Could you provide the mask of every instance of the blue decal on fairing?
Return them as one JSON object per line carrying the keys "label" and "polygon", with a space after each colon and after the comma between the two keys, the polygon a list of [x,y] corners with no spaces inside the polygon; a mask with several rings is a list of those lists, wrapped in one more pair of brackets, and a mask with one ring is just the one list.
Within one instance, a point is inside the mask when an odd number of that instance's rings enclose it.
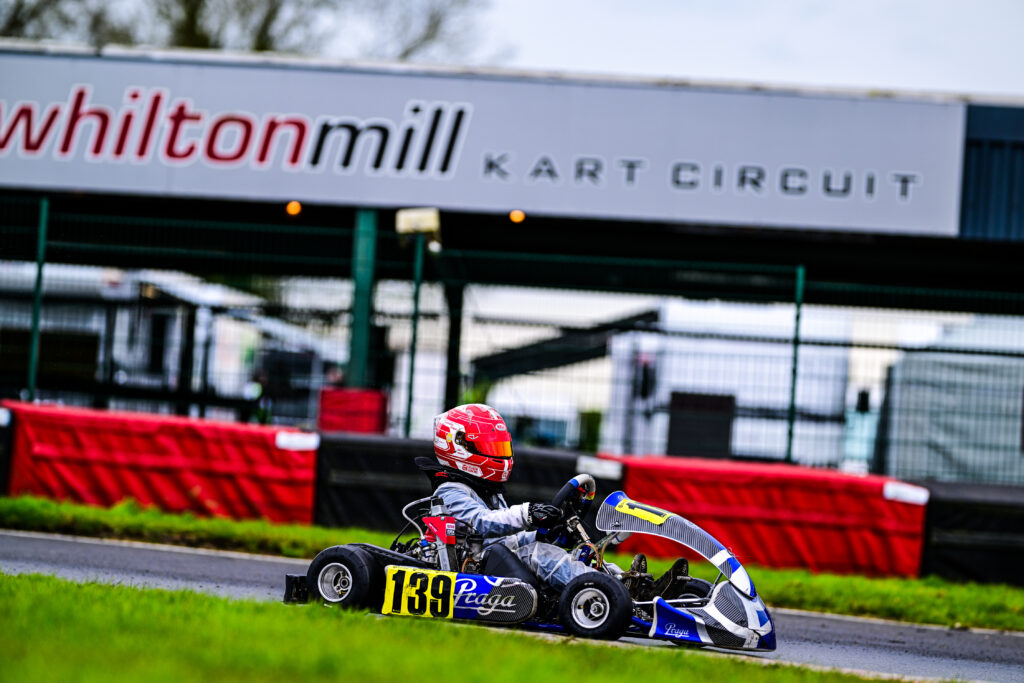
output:
{"label": "blue decal on fairing", "polygon": [[606,497],[603,503],[605,505],[609,505],[614,508],[620,501],[627,497],[623,491],[615,491]]}
{"label": "blue decal on fairing", "polygon": [[456,575],[455,588],[455,603],[453,611],[453,618],[458,619],[474,620],[481,619],[492,621],[497,619],[503,614],[512,615],[517,612],[513,596],[492,594],[494,590],[503,580],[502,578],[479,575],[469,575],[460,573]]}
{"label": "blue decal on fairing", "polygon": [[655,613],[654,628],[651,637],[687,642],[702,643],[697,627],[697,623],[691,615],[674,608],[661,598],[656,598],[655,603]]}
{"label": "blue decal on fairing", "polygon": [[756,649],[770,651],[775,651],[777,646],[776,641],[776,636],[774,630],[764,635],[759,637],[758,643]]}
{"label": "blue decal on fairing", "polygon": [[776,638],[776,634],[774,626],[774,622],[770,615],[765,610],[764,614],[767,619],[766,623],[770,626],[770,630],[759,638],[757,646],[759,650],[773,651],[777,648]]}

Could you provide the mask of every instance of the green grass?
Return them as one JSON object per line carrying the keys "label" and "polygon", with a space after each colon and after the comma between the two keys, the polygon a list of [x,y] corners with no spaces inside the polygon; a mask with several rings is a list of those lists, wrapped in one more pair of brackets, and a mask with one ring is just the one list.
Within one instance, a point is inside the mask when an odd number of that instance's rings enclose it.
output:
{"label": "green grass", "polygon": [[278,555],[310,559],[326,546],[359,541],[389,545],[394,535],[357,529],[332,529],[301,525],[280,525],[262,521],[238,521],[221,518],[201,518],[188,514],[167,514],[153,508],[144,508],[130,500],[109,508],[67,503],[32,497],[0,498],[0,527],[4,528],[134,540]]}
{"label": "green grass", "polygon": [[566,638],[540,638],[521,633],[414,618],[384,618],[316,606],[295,607],[279,604],[229,600],[185,591],[142,590],[91,583],[74,583],[41,575],[0,576],[0,620],[5,634],[0,639],[0,680],[45,682],[140,680],[152,682],[194,680],[261,682],[266,681],[484,681],[491,683],[573,680],[581,671],[602,682],[702,680],[755,682],[858,681],[854,676],[755,661],[743,656],[718,656],[677,648],[618,647]]}
{"label": "green grass", "polygon": [[[957,583],[934,578],[920,580],[815,574],[805,571],[748,567],[759,592],[770,606],[893,619],[911,622],[1024,631],[1024,589],[1010,586]],[[275,525],[260,521],[236,521],[167,514],[129,502],[107,509],[25,497],[21,498],[0,498],[0,527],[17,529],[138,540],[310,558],[326,546],[355,542],[368,542],[388,547],[394,534],[358,529],[331,529],[294,525]],[[705,563],[693,567],[693,574],[714,580],[714,569]],[[667,569],[671,561],[651,559],[650,568],[657,575]],[[629,558],[612,557],[621,566],[628,566]]]}
{"label": "green grass", "polygon": [[[770,606],[858,616],[863,616],[953,627],[969,627],[1024,631],[1024,588],[1000,584],[957,583],[934,577],[919,579],[889,578],[874,578],[852,575],[814,574],[806,570],[768,568],[749,565],[748,570],[760,595]],[[718,572],[709,563],[692,566],[692,573],[712,581]],[[650,559],[649,568],[656,576],[668,569],[672,561]],[[628,558],[615,557],[619,561],[628,564]]]}

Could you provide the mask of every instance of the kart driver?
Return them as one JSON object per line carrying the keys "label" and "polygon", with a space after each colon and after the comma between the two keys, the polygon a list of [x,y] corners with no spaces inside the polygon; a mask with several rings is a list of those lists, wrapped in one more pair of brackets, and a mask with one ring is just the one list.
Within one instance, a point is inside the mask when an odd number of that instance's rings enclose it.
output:
{"label": "kart driver", "polygon": [[557,507],[543,503],[523,503],[509,507],[503,497],[503,482],[508,480],[513,468],[511,439],[505,422],[495,410],[484,404],[469,404],[455,407],[434,418],[434,448],[436,459],[443,466],[433,473],[433,481],[444,480],[436,487],[434,495],[440,497],[452,516],[468,524],[483,537],[485,546],[502,542],[543,582],[560,589],[577,576],[594,569],[575,559],[565,550],[538,537],[538,530],[554,530],[562,520],[563,512]]}

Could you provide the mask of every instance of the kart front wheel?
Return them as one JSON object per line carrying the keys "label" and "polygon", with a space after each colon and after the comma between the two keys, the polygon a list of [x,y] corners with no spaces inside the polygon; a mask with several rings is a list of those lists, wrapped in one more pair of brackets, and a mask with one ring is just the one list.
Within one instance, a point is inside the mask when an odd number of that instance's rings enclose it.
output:
{"label": "kart front wheel", "polygon": [[571,580],[563,590],[560,597],[558,611],[559,621],[565,629],[575,636],[597,639],[614,640],[624,634],[631,621],[632,611],[632,600],[625,586],[617,580],[605,574],[597,572],[588,572]]}
{"label": "kart front wheel", "polygon": [[679,598],[708,598],[714,588],[713,584],[705,580],[697,578],[690,578],[681,588]]}
{"label": "kart front wheel", "polygon": [[340,546],[334,546],[321,551],[309,566],[306,578],[310,596],[329,605],[335,605],[346,608],[364,609],[380,606],[373,604],[380,595],[379,569],[374,559],[365,551],[359,548]]}

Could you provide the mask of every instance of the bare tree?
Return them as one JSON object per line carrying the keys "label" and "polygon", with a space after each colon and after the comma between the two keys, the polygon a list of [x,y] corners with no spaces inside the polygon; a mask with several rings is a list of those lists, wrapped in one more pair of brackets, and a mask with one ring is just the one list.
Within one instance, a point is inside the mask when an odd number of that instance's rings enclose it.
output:
{"label": "bare tree", "polygon": [[137,42],[137,29],[130,21],[126,21],[115,15],[109,5],[100,0],[84,9],[84,17],[87,22],[86,28],[90,44],[97,48],[107,44],[115,44],[130,45]]}
{"label": "bare tree", "polygon": [[149,42],[177,47],[221,48],[255,51],[314,52],[321,48],[323,18],[339,11],[345,4],[344,0],[153,0],[151,4],[157,16]]}
{"label": "bare tree", "polygon": [[447,59],[467,57],[476,48],[479,34],[478,19],[489,3],[478,0],[418,0],[414,2],[391,2],[375,0],[362,0],[358,7],[356,20],[365,21],[371,27],[387,27],[386,30],[365,30],[366,38],[359,47],[362,54],[368,57],[406,61],[443,61]]}
{"label": "bare tree", "polygon": [[158,0],[152,3],[159,21],[156,24],[163,27],[169,34],[167,44],[171,46],[203,48],[216,48],[223,47],[220,34],[223,30],[223,23],[226,17],[221,17],[224,3],[207,0]]}
{"label": "bare tree", "polygon": [[59,38],[74,27],[81,5],[80,0],[0,0],[0,36],[26,38],[32,39]]}
{"label": "bare tree", "polygon": [[0,35],[33,38],[72,39],[99,47],[108,43],[302,53],[340,52],[343,56],[406,60],[440,60],[465,58],[475,45],[476,24],[487,0],[229,0],[0,0]]}

